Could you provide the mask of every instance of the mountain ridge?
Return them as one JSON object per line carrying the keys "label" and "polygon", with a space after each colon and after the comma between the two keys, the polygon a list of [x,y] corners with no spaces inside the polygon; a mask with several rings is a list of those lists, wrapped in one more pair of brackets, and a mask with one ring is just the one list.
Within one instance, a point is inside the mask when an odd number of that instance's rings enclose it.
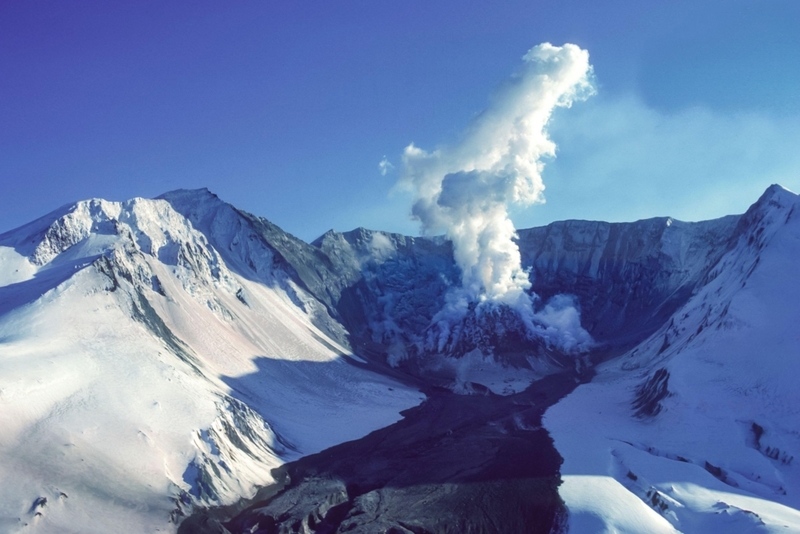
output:
{"label": "mountain ridge", "polygon": [[[792,391],[787,381],[762,373],[761,382],[781,395],[763,397],[764,406],[780,407],[780,416],[753,412],[746,421],[702,420],[732,441],[741,433],[742,448],[716,443],[728,455],[652,432],[661,419],[695,421],[685,407],[704,400],[686,389],[698,364],[683,354],[703,354],[698,361],[715,360],[702,346],[742,352],[728,341],[752,330],[762,349],[743,338],[737,343],[759,353],[789,354],[800,345],[787,325],[797,308],[785,300],[795,287],[790,267],[800,256],[794,244],[797,196],[775,184],[745,214],[692,224],[661,217],[624,224],[569,220],[517,232],[523,268],[528,269],[535,313],[554,313],[559,299],[568,299],[576,321],[595,339],[590,349],[577,355],[522,332],[503,308],[467,317],[452,345],[431,342],[431,326],[460,277],[449,242],[439,237],[411,237],[359,228],[345,233],[330,231],[307,244],[266,220],[234,208],[206,189],[169,191],[157,199],[114,202],[95,199],[66,205],[0,237],[0,402],[4,403],[1,474],[13,482],[0,491],[0,529],[56,532],[88,511],[104,511],[80,523],[83,532],[108,530],[122,518],[135,530],[173,529],[192,509],[236,502],[272,480],[274,467],[387,426],[425,398],[417,389],[423,385],[462,394],[516,397],[547,375],[580,376],[595,368],[599,375],[548,410],[543,421],[565,461],[563,496],[572,521],[586,525],[597,519],[623,531],[637,530],[623,516],[596,512],[597,502],[580,494],[580,487],[595,487],[630,505],[647,528],[699,532],[691,525],[712,525],[713,503],[668,489],[657,476],[660,469],[636,456],[649,447],[659,459],[680,456],[717,481],[709,482],[692,471],[687,478],[715,492],[719,483],[776,504],[752,506],[766,524],[800,524],[789,512],[800,485],[791,459],[800,449],[791,433]],[[564,423],[595,414],[594,405],[605,406],[611,419],[585,420],[582,434]],[[620,429],[611,461],[600,453],[609,447],[599,421]],[[598,464],[575,462],[582,443],[593,443]],[[572,477],[592,474],[600,485],[576,486]],[[743,527],[752,528],[747,515],[727,509]],[[780,291],[765,273],[775,273],[789,290]],[[633,484],[621,465],[651,484]],[[740,362],[726,381],[742,381]],[[716,388],[695,380],[694,389]],[[784,498],[761,486],[787,491]],[[724,391],[717,396],[741,402]]]}

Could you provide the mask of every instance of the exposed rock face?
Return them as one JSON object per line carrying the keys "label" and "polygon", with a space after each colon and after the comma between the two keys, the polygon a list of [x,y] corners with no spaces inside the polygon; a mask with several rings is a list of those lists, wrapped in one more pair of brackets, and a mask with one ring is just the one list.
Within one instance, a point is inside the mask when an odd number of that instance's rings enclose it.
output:
{"label": "exposed rock face", "polygon": [[533,290],[544,299],[561,292],[575,295],[580,306],[583,325],[597,341],[619,348],[630,346],[642,340],[655,330],[679,307],[684,303],[726,251],[740,216],[729,216],[721,219],[695,223],[687,223],[667,218],[657,218],[628,223],[612,223],[581,221],[566,221],[519,231],[519,242],[524,266],[530,268]]}
{"label": "exposed rock face", "polygon": [[[558,294],[574,295],[580,309],[582,326],[604,347],[617,353],[647,337],[687,300],[727,249],[740,216],[730,216],[718,220],[686,224],[665,217],[628,223],[609,223],[585,221],[567,221],[519,231],[519,243],[524,269],[530,269],[531,288],[544,302]],[[452,246],[438,238],[413,238],[359,229],[343,234],[330,231],[313,243],[344,276],[335,279],[354,281],[345,288],[325,291],[326,295],[339,294],[331,301],[357,346],[380,351],[399,343],[408,352],[423,353],[431,347],[419,347],[433,318],[442,307],[447,289],[458,282],[460,274],[452,259]],[[512,334],[507,340],[500,332],[503,328],[477,328],[475,337],[461,336],[448,352],[455,355],[464,354],[475,348],[487,348],[487,341],[480,336],[495,336],[489,343],[499,352],[514,353],[506,345],[525,346],[526,342],[510,314],[504,328]],[[534,340],[526,346],[535,355],[539,350]]]}
{"label": "exposed rock face", "polygon": [[341,290],[335,304],[353,339],[367,347],[373,344],[388,345],[395,343],[408,343],[417,338],[430,326],[434,315],[442,309],[446,290],[459,281],[460,274],[452,258],[452,244],[439,238],[416,238],[363,229],[357,229],[343,234],[330,231],[312,243],[331,260],[331,264],[346,273],[346,278],[354,281]]}

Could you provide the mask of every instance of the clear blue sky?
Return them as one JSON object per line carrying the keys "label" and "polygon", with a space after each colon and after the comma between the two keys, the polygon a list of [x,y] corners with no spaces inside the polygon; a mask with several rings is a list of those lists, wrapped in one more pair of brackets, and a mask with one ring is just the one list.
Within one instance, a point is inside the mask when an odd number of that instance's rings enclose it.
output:
{"label": "clear blue sky", "polygon": [[342,231],[361,226],[417,234],[418,226],[408,218],[409,197],[390,193],[398,174],[381,175],[377,164],[385,157],[398,168],[402,151],[410,142],[429,150],[453,140],[485,106],[494,88],[512,73],[527,50],[540,42],[575,43],[590,52],[599,94],[555,115],[550,130],[559,154],[544,170],[547,203],[514,213],[518,228],[565,218],[588,218],[618,221],[661,215],[694,220],[743,211],[773,181],[800,191],[800,1],[519,1],[489,2],[435,1],[201,1],[71,2],[36,0],[0,2],[0,233],[72,201],[92,197],[121,200],[137,196],[151,197],[172,189],[208,187],[226,201],[267,218],[308,241],[332,227]]}

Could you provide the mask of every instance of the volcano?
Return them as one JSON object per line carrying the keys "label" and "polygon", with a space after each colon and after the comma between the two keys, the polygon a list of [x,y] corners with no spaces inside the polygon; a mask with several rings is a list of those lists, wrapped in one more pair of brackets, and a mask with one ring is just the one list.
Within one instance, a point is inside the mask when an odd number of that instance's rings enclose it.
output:
{"label": "volcano", "polygon": [[[691,224],[665,217],[626,223],[566,221],[516,232],[538,327],[532,330],[512,307],[473,303],[457,321],[442,321],[450,293],[462,278],[450,242],[441,237],[412,237],[364,229],[328,233],[307,244],[263,218],[238,210],[207,190],[174,191],[157,198],[116,202],[94,199],[68,205],[0,237],[0,528],[7,532],[412,532],[800,532],[800,394],[796,384],[800,371],[800,198],[780,186],[771,186],[745,214]],[[555,342],[569,318],[587,335],[569,346]]]}

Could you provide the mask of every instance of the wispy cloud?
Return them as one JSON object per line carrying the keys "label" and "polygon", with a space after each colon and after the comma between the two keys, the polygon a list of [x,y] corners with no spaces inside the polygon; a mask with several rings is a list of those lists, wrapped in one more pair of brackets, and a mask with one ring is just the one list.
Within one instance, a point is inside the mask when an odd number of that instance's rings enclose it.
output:
{"label": "wispy cloud", "polygon": [[[777,117],[755,112],[722,112],[703,107],[691,107],[678,112],[665,112],[650,107],[637,97],[629,96],[595,99],[568,113],[560,114],[552,124],[551,135],[559,144],[559,156],[547,169],[549,205],[538,213],[518,214],[515,219],[526,226],[554,219],[581,218],[622,221],[669,214],[682,220],[701,220],[744,211],[770,183],[779,183],[797,191],[800,184],[800,116]],[[532,219],[538,215],[547,219]]]}
{"label": "wispy cloud", "polygon": [[382,176],[386,176],[389,173],[394,170],[394,165],[384,156],[382,160],[379,162],[378,167],[380,172]]}

